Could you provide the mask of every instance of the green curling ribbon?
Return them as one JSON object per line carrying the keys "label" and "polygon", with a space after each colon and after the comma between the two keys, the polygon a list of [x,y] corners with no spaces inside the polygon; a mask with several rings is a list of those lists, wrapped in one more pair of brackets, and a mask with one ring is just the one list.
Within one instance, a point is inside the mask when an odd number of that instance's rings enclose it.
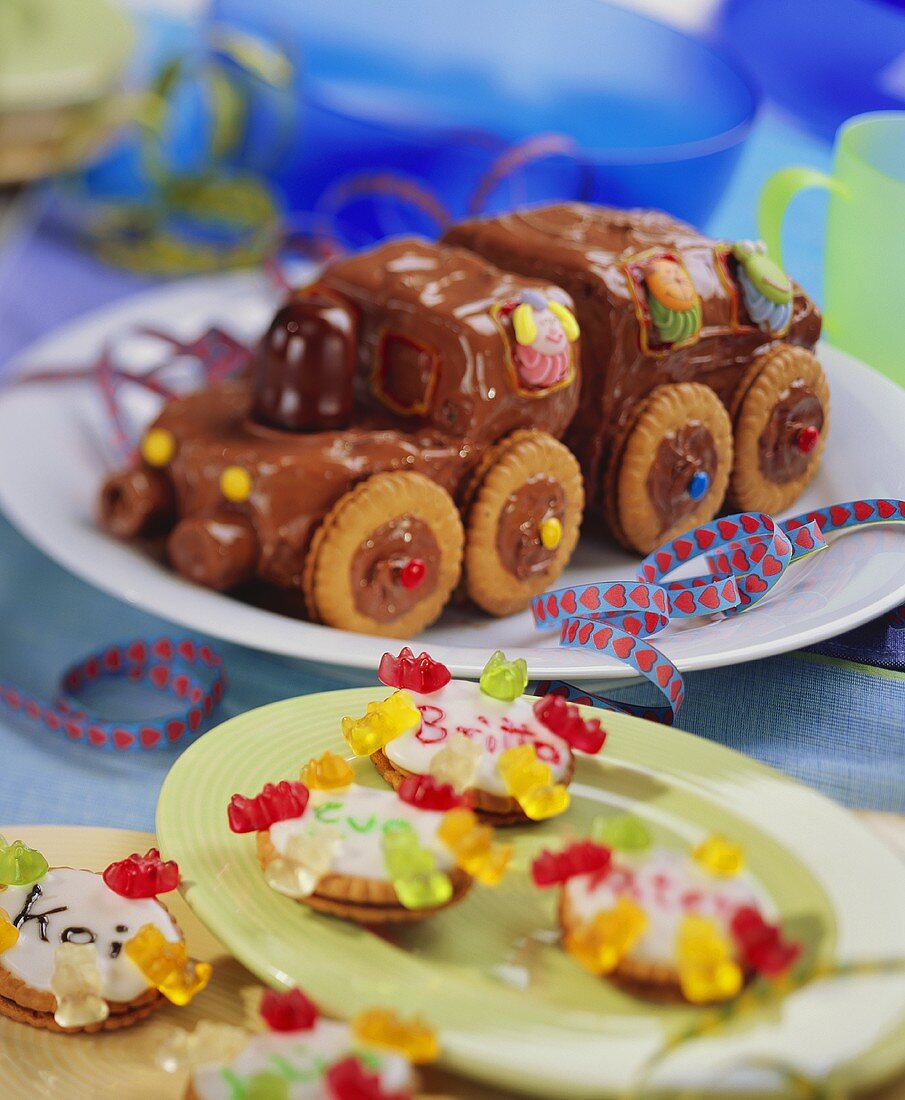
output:
{"label": "green curling ribbon", "polygon": [[674,310],[662,304],[652,295],[648,295],[648,304],[652,321],[660,342],[666,344],[676,344],[685,342],[693,338],[699,330],[701,322],[701,305],[697,301],[690,309],[682,311]]}

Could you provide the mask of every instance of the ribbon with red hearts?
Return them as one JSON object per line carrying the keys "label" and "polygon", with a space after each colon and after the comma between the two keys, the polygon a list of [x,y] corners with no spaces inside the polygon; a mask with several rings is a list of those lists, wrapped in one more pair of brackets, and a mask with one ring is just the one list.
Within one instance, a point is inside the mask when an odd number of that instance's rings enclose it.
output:
{"label": "ribbon with red hearts", "polygon": [[[226,678],[221,656],[208,644],[190,637],[174,639],[163,637],[108,646],[73,665],[63,674],[60,693],[53,703],[47,703],[6,682],[0,681],[0,702],[10,711],[70,740],[96,748],[117,751],[166,749],[198,731],[206,719],[213,714],[225,692]],[[140,721],[119,721],[101,717],[84,708],[79,694],[104,679],[122,679],[147,686],[176,700],[177,704],[169,714]]]}
{"label": "ribbon with red hearts", "polygon": [[[684,679],[676,666],[649,641],[676,619],[745,612],[771,594],[792,564],[827,548],[826,535],[839,534],[876,524],[905,523],[905,501],[883,498],[839,503],[780,522],[765,514],[745,513],[720,518],[673,539],[643,559],[634,580],[576,585],[541,594],[531,602],[535,626],[541,630],[559,629],[561,646],[583,648],[611,656],[654,685],[665,700],[665,706],[641,706],[593,695],[569,684],[545,681],[537,686],[538,693],[552,692],[577,702],[669,723],[673,723],[685,697]],[[674,571],[703,555],[711,572],[689,578],[669,579]]]}

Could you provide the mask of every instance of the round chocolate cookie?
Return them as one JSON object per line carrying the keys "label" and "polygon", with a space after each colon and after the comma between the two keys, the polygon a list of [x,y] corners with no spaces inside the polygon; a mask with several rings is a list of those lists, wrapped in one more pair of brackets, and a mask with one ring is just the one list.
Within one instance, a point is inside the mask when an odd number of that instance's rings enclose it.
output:
{"label": "round chocolate cookie", "polygon": [[829,390],[825,375],[817,358],[806,348],[778,343],[755,361],[740,383],[733,402],[732,414],[735,434],[735,459],[728,496],[734,508],[743,511],[781,512],[795,501],[819,468],[828,433],[829,419]]}
{"label": "round chocolate cookie", "polygon": [[699,382],[660,385],[640,404],[620,446],[613,451],[603,497],[608,502],[610,525],[623,545],[644,554],[689,529],[711,520],[716,515],[725,495],[733,458],[732,430],[728,414],[713,390]]}

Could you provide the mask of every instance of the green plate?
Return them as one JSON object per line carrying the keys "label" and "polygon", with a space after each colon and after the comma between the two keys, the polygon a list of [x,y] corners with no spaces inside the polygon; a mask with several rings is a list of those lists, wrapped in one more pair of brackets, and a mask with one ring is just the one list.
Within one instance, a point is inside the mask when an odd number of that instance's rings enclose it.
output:
{"label": "green plate", "polygon": [[[578,760],[569,813],[546,824],[505,830],[517,850],[510,873],[494,891],[476,886],[462,903],[419,925],[377,934],[313,912],[267,888],[255,857],[254,837],[231,834],[225,809],[232,792],[255,793],[268,781],[297,778],[302,763],[328,749],[348,754],[339,729],[343,714],[360,714],[381,689],[364,688],[286,700],[234,718],[207,734],[183,754],[166,778],[158,806],[157,831],[163,854],[180,862],[185,899],[216,936],[261,979],[275,985],[299,984],[330,1013],[344,1018],[374,1004],[422,1014],[440,1033],[446,1065],[496,1085],[550,1098],[669,1094],[688,1088],[696,1095],[801,1094],[810,1081],[848,1089],[882,1081],[905,1065],[905,866],[855,819],[832,802],[733,752],[691,735],[624,716],[606,714],[609,739],[601,757]],[[715,830],[744,844],[748,867],[771,896],[788,930],[807,944],[803,969],[810,978],[778,990],[757,982],[740,1000],[721,1010],[650,1006],[587,974],[562,951],[556,939],[556,891],[537,891],[525,872],[538,849],[586,833],[593,816],[629,810],[645,819],[658,843],[683,848]],[[368,760],[354,762],[359,783],[383,785]]]}

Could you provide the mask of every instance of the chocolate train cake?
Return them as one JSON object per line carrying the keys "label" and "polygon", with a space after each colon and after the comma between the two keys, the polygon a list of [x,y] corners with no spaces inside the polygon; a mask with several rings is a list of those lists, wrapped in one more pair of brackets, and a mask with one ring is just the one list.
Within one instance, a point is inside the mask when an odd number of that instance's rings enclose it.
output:
{"label": "chocolate train cake", "polygon": [[822,322],[815,304],[752,242],[714,242],[665,214],[568,204],[462,223],[449,229],[440,245],[404,238],[335,262],[279,309],[248,374],[169,403],[146,433],[136,465],[107,479],[100,494],[100,522],[123,540],[164,536],[169,562],[186,578],[223,591],[263,585],[268,604],[341,629],[407,638],[431,624],[456,592],[495,616],[519,611],[560,576],[577,542],[586,499],[623,545],[643,553],[716,515],[725,502],[738,509],[779,512],[792,503],[818,469],[828,429],[829,392],[814,350]]}
{"label": "chocolate train cake", "polygon": [[579,398],[578,329],[568,295],[548,282],[506,274],[471,252],[415,240],[398,240],[330,265],[316,283],[298,292],[280,309],[261,344],[251,373],[168,403],[146,434],[137,465],[108,479],[101,490],[100,519],[109,532],[124,539],[165,535],[168,560],[179,573],[199,583],[225,591],[258,579],[285,596],[301,592],[311,620],[365,633],[409,638],[435,620],[457,587],[492,615],[519,611],[559,576],[576,545],[583,512],[582,475],[576,459],[559,441],[575,414]]}
{"label": "chocolate train cake", "polygon": [[754,242],[727,243],[711,240],[671,216],[655,211],[626,211],[581,204],[565,204],[461,223],[446,231],[444,242],[469,248],[506,270],[553,281],[571,293],[582,332],[582,391],[579,409],[564,440],[582,464],[588,505],[603,517],[614,536],[627,547],[645,554],[686,530],[714,518],[726,499],[732,509],[780,513],[798,497],[819,467],[828,428],[829,394],[825,376],[813,352],[822,325],[818,308]]}

